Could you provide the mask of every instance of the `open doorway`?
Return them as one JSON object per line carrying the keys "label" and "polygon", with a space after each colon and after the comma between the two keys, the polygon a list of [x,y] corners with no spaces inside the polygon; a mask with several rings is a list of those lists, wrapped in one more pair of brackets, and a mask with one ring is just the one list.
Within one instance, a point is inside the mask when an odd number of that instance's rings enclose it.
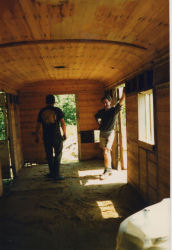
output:
{"label": "open doorway", "polygon": [[60,95],[55,95],[55,106],[61,108],[65,115],[66,130],[67,132],[67,139],[64,141],[63,146],[62,158],[61,162],[64,163],[73,162],[77,162],[78,160],[78,145],[77,126],[77,118],[76,111],[77,113],[76,106],[76,98],[75,94],[64,94]]}

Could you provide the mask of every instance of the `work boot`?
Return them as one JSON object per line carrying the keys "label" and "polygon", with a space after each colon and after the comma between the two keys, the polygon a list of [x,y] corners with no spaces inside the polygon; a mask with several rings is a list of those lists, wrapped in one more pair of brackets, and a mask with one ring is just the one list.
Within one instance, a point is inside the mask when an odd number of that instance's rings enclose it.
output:
{"label": "work boot", "polygon": [[58,176],[53,179],[56,181],[65,180],[65,177],[63,176]]}
{"label": "work boot", "polygon": [[108,168],[109,169],[105,169],[102,175],[100,175],[100,179],[103,180],[109,176],[112,175],[112,169]]}
{"label": "work boot", "polygon": [[47,178],[53,178],[53,175],[50,173],[43,175]]}

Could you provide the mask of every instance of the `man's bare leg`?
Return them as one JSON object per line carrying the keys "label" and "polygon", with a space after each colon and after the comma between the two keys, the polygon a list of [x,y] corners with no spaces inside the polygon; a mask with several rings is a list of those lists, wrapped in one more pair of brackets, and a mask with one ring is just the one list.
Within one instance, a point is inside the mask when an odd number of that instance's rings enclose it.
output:
{"label": "man's bare leg", "polygon": [[104,164],[105,168],[104,172],[101,176],[100,178],[103,180],[105,177],[111,175],[112,173],[111,160],[112,162],[111,153],[111,149],[105,148],[104,151]]}
{"label": "man's bare leg", "polygon": [[111,169],[111,150],[107,148],[105,148],[104,151],[104,163],[105,169],[109,169],[107,168]]}

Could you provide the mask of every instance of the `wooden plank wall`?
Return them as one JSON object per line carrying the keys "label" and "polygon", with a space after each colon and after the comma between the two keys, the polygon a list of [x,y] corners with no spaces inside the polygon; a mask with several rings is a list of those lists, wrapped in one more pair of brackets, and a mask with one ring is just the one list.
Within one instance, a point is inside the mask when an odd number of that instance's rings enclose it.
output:
{"label": "wooden plank wall", "polygon": [[138,141],[138,106],[137,93],[128,94],[126,97],[126,106],[127,128],[127,155],[128,177],[128,182],[137,187],[144,198],[151,204],[157,202],[166,197],[169,197],[170,193],[170,124],[169,101],[169,85],[166,78],[170,74],[167,72],[169,65],[165,64],[154,69],[154,101],[155,123],[155,147],[153,148],[146,146]]}
{"label": "wooden plank wall", "polygon": [[102,108],[100,100],[104,93],[104,87],[102,83],[94,81],[85,81],[87,80],[77,81],[72,80],[70,81],[53,81],[39,82],[31,84],[27,87],[23,88],[20,93],[21,122],[22,140],[23,143],[24,159],[27,162],[45,162],[45,155],[42,141],[38,146],[34,141],[34,137],[32,134],[35,130],[37,118],[38,113],[41,108],[45,106],[45,96],[50,93],[51,94],[76,94],[77,106],[78,128],[79,152],[80,160],[85,160],[100,157],[101,153],[98,143],[81,143],[80,136],[80,131],[91,130],[96,129],[97,125],[95,120],[94,115],[98,109]]}
{"label": "wooden plank wall", "polygon": [[127,163],[128,169],[127,173],[128,177],[128,182],[134,185],[138,186],[139,181],[138,164],[138,126],[137,128],[138,120],[138,108],[136,100],[137,100],[137,96],[135,93],[134,95],[126,96],[126,117],[127,137]]}
{"label": "wooden plank wall", "polygon": [[12,165],[14,168],[14,175],[15,173],[17,174],[22,167],[24,162],[22,149],[21,138],[20,116],[20,112],[18,103],[15,103],[16,97],[16,96],[11,95],[11,99],[9,96],[8,100],[8,104],[9,120],[10,137],[11,149],[10,148],[11,153],[11,157]]}
{"label": "wooden plank wall", "polygon": [[[78,101],[79,123],[80,131],[85,131],[94,129],[98,129],[97,122],[96,124],[94,116],[98,109],[102,108],[101,99],[103,95],[103,88],[100,89],[95,91],[91,93],[78,93]],[[101,151],[98,143],[80,143],[80,141],[79,140],[80,147],[81,145],[80,155],[80,159],[85,160],[95,158],[101,158]]]}
{"label": "wooden plank wall", "polygon": [[[170,89],[168,76],[169,74],[168,69],[169,71],[169,66],[167,65],[162,65],[162,66],[156,69],[155,76],[156,99],[157,115],[157,141],[158,163],[158,177],[159,199],[161,199],[165,197],[170,196],[170,93],[169,89]],[[161,77],[161,79],[158,72],[162,72]]]}

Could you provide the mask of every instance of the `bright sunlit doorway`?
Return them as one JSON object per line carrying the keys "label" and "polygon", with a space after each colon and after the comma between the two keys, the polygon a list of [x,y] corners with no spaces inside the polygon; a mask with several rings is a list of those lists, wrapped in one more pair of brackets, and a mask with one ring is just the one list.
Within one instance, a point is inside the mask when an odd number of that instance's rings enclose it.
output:
{"label": "bright sunlit doorway", "polygon": [[64,141],[63,146],[62,160],[61,161],[62,163],[77,162],[78,160],[78,142],[77,129],[76,102],[76,98],[75,94],[64,94],[60,95],[55,95],[55,106],[61,108],[65,115],[65,119],[67,134],[67,139]]}

